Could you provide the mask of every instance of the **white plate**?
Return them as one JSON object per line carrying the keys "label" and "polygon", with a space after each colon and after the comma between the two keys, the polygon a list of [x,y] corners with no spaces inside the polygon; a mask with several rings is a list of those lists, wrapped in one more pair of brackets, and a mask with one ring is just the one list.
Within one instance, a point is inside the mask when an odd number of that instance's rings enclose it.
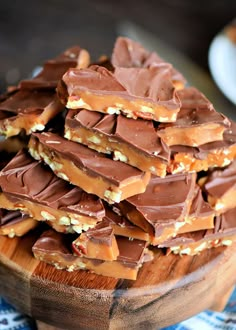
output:
{"label": "white plate", "polygon": [[230,101],[236,105],[236,44],[229,40],[229,38],[222,32],[216,36],[213,40],[210,46],[209,51],[209,56],[208,58],[209,62],[209,66],[212,76],[219,88],[223,93]]}

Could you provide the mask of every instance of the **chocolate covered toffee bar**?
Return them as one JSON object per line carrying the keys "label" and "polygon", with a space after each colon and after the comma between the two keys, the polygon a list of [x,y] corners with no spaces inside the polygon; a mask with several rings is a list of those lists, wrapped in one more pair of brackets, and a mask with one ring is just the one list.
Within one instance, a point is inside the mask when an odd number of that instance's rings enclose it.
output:
{"label": "chocolate covered toffee bar", "polygon": [[117,238],[117,242],[119,251],[119,255],[115,261],[107,261],[95,259],[91,259],[72,254],[72,247],[71,249],[72,240],[70,236],[58,233],[52,230],[48,230],[43,233],[41,237],[37,240],[32,249],[35,257],[40,260],[53,265],[59,269],[65,269],[69,271],[73,271],[82,269],[85,270],[89,270],[97,274],[101,275],[134,280],[137,278],[138,271],[144,262],[152,258],[152,253],[146,249],[146,242],[138,240],[132,240],[122,237]]}
{"label": "chocolate covered toffee bar", "polygon": [[151,176],[149,172],[144,173],[137,169],[124,163],[114,161],[99,153],[75,142],[69,141],[53,133],[48,132],[40,134],[36,133],[32,135],[29,144],[29,151],[34,158],[44,160],[58,176],[80,187],[88,193],[92,193],[106,200],[110,203],[118,202],[135,194],[144,192]]}
{"label": "chocolate covered toffee bar", "polygon": [[224,245],[226,246],[231,245],[236,236],[236,228],[235,223],[236,209],[234,208],[216,217],[214,227],[213,229],[203,230],[179,235],[164,242],[159,245],[159,247],[164,247],[169,248],[171,252],[182,254],[194,255],[199,253],[204,250],[210,248]]}
{"label": "chocolate covered toffee bar", "polygon": [[183,172],[194,171],[198,172],[203,170],[206,171],[211,167],[222,167],[230,164],[236,156],[236,124],[232,121],[230,126],[223,134],[223,141],[217,141],[211,142],[201,145],[197,147],[190,147],[186,146],[176,145],[170,147],[171,151],[171,160],[169,165],[167,171],[171,173],[178,173]]}
{"label": "chocolate covered toffee bar", "polygon": [[227,167],[222,169],[218,168],[210,171],[207,177],[201,179],[202,189],[207,193],[207,197],[209,202],[212,206],[218,213],[222,213],[232,208],[236,207],[236,161],[234,161]]}
{"label": "chocolate covered toffee bar", "polygon": [[93,228],[88,229],[88,231],[82,233],[77,239],[72,242],[72,247],[75,253],[80,256],[84,256],[88,258],[98,259],[103,260],[116,260],[119,254],[119,251],[116,238],[114,233],[114,229],[113,229],[108,221],[104,220],[99,223]]}
{"label": "chocolate covered toffee bar", "polygon": [[[115,43],[112,54],[111,59],[111,63],[114,68],[119,67],[127,68],[138,67],[142,67],[146,68],[152,66],[160,64],[167,65],[167,64],[162,58],[160,58],[158,54],[154,52],[150,52],[144,48],[141,44],[130,39],[125,37],[118,37]],[[182,89],[186,82],[186,80],[181,73],[176,70],[169,62],[168,64],[170,67],[171,73],[171,78],[174,85],[177,89]]]}
{"label": "chocolate covered toffee bar", "polygon": [[182,227],[186,222],[195,193],[196,177],[196,173],[187,173],[185,174],[180,174],[168,176],[165,178],[152,177],[144,193],[133,196],[120,203],[119,207],[124,215],[132,222],[154,237],[152,241],[155,246],[159,241],[162,234],[165,229],[171,229],[171,235],[177,233],[180,227]]}
{"label": "chocolate covered toffee bar", "polygon": [[154,174],[162,177],[166,175],[166,170],[168,162],[170,158],[170,150],[162,140],[157,136],[154,122],[140,119],[135,120],[126,118],[122,115],[107,115],[97,112],[82,109],[80,110],[69,110],[66,117],[65,124],[65,137],[70,140],[84,144],[91,148],[104,153],[112,154],[114,160],[120,160],[138,168],[143,171],[149,171]]}
{"label": "chocolate covered toffee bar", "polygon": [[7,137],[13,136],[18,134],[22,131],[25,131],[27,135],[34,131],[40,131],[44,129],[46,124],[60,112],[65,108],[60,102],[55,92],[47,91],[35,91],[19,90],[12,94],[6,99],[0,103],[0,135],[3,135]]}
{"label": "chocolate covered toffee bar", "polygon": [[158,64],[147,68],[127,68],[117,67],[114,72],[111,72],[104,67],[93,65],[86,69],[69,69],[64,75],[57,88],[59,97],[68,109],[73,109],[84,108],[110,114],[117,114],[122,113],[128,117],[135,119],[139,117],[147,119],[152,119],[162,122],[170,122],[175,121],[178,112],[180,108],[180,103],[174,86],[171,80],[171,71],[169,65]]}
{"label": "chocolate covered toffee bar", "polygon": [[45,62],[42,69],[35,77],[31,79],[23,80],[19,83],[19,89],[26,89],[30,90],[35,89],[56,89],[58,82],[62,77],[65,72],[70,68],[74,67],[81,68],[85,68],[89,65],[90,61],[90,56],[87,50],[83,49],[78,46],[74,46],[66,50],[61,54],[55,58]]}
{"label": "chocolate covered toffee bar", "polygon": [[75,232],[80,232],[96,225],[97,222],[102,220],[104,214],[104,208],[102,202],[96,196],[88,194],[79,188],[71,185],[65,181],[59,178],[46,166],[42,162],[34,161],[26,151],[20,151],[5,167],[1,172],[0,177],[0,186],[3,192],[0,195],[0,207],[8,209],[18,209],[28,214],[37,220],[46,220],[65,225],[71,225]]}
{"label": "chocolate covered toffee bar", "polygon": [[0,209],[0,235],[5,235],[9,237],[22,236],[38,225],[39,222],[25,214],[23,214],[19,211],[11,211],[1,208]]}
{"label": "chocolate covered toffee bar", "polygon": [[181,103],[181,108],[174,123],[161,123],[158,127],[157,133],[168,146],[177,145],[191,146],[194,147],[214,141],[219,141],[223,140],[223,133],[230,125],[230,121],[222,114],[215,111],[211,102],[198,90],[196,88],[190,87],[177,92]]}

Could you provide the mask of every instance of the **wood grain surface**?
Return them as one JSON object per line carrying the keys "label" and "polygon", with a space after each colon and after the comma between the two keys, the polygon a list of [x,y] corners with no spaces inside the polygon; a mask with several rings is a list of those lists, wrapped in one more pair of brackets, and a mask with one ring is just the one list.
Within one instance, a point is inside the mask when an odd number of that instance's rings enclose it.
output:
{"label": "wood grain surface", "polygon": [[145,264],[140,271],[136,281],[122,280],[100,276],[84,271],[69,272],[57,269],[33,258],[31,250],[32,245],[39,233],[35,231],[22,238],[10,239],[6,237],[0,237],[0,294],[24,313],[55,327],[67,329],[123,329],[127,327],[131,329],[158,329],[178,322],[215,305],[217,301],[227,293],[235,282],[236,264],[236,244],[226,248],[219,248],[207,250],[197,256],[185,256],[165,255],[159,251],[155,254],[154,260]]}

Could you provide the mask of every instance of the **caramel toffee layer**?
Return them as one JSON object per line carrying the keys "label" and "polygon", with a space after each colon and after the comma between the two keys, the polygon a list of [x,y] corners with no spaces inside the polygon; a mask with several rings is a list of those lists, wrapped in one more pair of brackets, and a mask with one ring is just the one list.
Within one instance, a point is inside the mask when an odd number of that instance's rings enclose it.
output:
{"label": "caramel toffee layer", "polygon": [[171,161],[168,167],[167,171],[171,173],[177,173],[191,171],[196,171],[198,172],[203,170],[207,171],[211,167],[222,167],[230,164],[236,156],[236,123],[232,122],[231,123],[230,127],[224,132],[223,137],[223,141],[217,141],[211,142],[201,145],[197,147],[190,147],[186,146],[176,145],[170,147],[171,151]]}
{"label": "caramel toffee layer", "polygon": [[90,59],[89,53],[84,49],[83,49],[78,46],[73,47],[66,50],[61,54],[55,58],[45,62],[42,69],[34,78],[21,81],[19,85],[19,89],[26,89],[30,90],[35,89],[55,89],[59,81],[67,70],[72,67],[85,68],[89,65]]}
{"label": "caramel toffee layer", "polygon": [[[111,60],[111,64],[115,67],[121,67],[125,68],[140,67],[147,68],[156,64],[160,64],[167,65],[167,63],[161,58],[160,58],[158,54],[154,52],[150,52],[147,50],[140,44],[128,38],[122,37],[118,37],[115,43],[112,54]],[[168,63],[170,65],[172,80],[176,88],[179,89],[183,88],[186,82],[186,81],[182,74],[172,67],[172,65]]]}
{"label": "caramel toffee layer", "polygon": [[203,189],[207,194],[209,202],[214,208],[218,212],[222,213],[229,209],[236,207],[236,161],[233,161],[228,167],[220,169],[216,169],[212,170],[204,180]]}
{"label": "caramel toffee layer", "polygon": [[170,248],[171,252],[177,253],[193,255],[198,253],[205,249],[218,246],[225,245],[231,245],[234,238],[235,240],[236,232],[235,219],[236,213],[236,209],[234,208],[216,217],[215,220],[214,228],[210,229],[187,233],[178,235],[166,241],[158,246],[164,248],[162,247]]}
{"label": "caramel toffee layer", "polygon": [[23,214],[19,211],[11,211],[1,208],[0,209],[0,235],[6,235],[10,237],[18,236],[22,236],[32,229],[36,227],[38,223],[37,221],[31,218],[27,215]]}
{"label": "caramel toffee layer", "polygon": [[156,241],[154,244],[158,243],[158,238],[166,227],[172,227],[177,231],[179,227],[185,224],[186,217],[188,216],[192,200],[195,193],[196,177],[196,173],[187,173],[185,174],[181,174],[168,176],[165,178],[152,177],[144,193],[133,196],[120,203],[119,207],[121,208],[123,214],[133,223],[140,227],[154,237]]}
{"label": "caramel toffee layer", "polygon": [[135,120],[126,118],[122,115],[107,115],[97,112],[83,109],[81,110],[69,110],[66,117],[65,124],[65,137],[70,140],[85,144],[89,147],[103,153],[113,153],[113,160],[120,160],[138,168],[143,171],[149,171],[154,174],[162,177],[166,175],[166,169],[170,156],[170,150],[161,139],[157,136],[154,122],[140,119]]}
{"label": "caramel toffee layer", "polygon": [[84,256],[88,258],[91,258],[103,260],[116,260],[119,254],[117,242],[115,237],[114,230],[111,226],[109,222],[104,220],[99,223],[93,228],[91,228],[87,231],[83,233],[74,241],[73,241],[72,245],[74,252],[80,256]]}
{"label": "caramel toffee layer", "polygon": [[113,73],[103,67],[96,65],[91,66],[86,69],[69,69],[64,75],[57,88],[58,94],[62,102],[70,109],[84,108],[88,110],[93,110],[109,114],[122,113],[128,117],[136,119],[138,117],[149,119],[153,119],[162,122],[170,122],[175,121],[178,112],[180,108],[180,103],[173,84],[171,80],[171,73],[170,66],[160,64],[146,68],[127,68],[117,67]]}
{"label": "caramel toffee layer", "polygon": [[44,232],[40,238],[36,242],[33,247],[34,256],[38,259],[53,265],[59,269],[66,269],[69,271],[80,270],[78,269],[88,270],[101,275],[134,280],[136,279],[138,271],[142,264],[151,254],[146,250],[146,244],[144,241],[136,240],[130,240],[126,238],[120,237],[117,238],[119,253],[117,260],[113,261],[106,261],[81,257],[72,254],[72,240],[70,236],[58,233],[52,230],[49,230]]}
{"label": "caramel toffee layer", "polygon": [[7,137],[13,136],[19,134],[22,130],[29,134],[34,131],[39,130],[39,131],[44,129],[46,124],[60,112],[64,109],[63,105],[59,101],[56,94],[50,91],[32,91],[22,90],[12,94],[6,99],[0,103],[0,134],[4,135]]}
{"label": "caramel toffee layer", "polygon": [[223,134],[226,128],[230,126],[230,121],[222,114],[216,112],[209,100],[198,90],[196,88],[190,87],[177,92],[181,103],[181,108],[174,123],[163,123],[159,125],[157,133],[168,146],[174,145],[197,146],[214,141],[223,140]]}
{"label": "caramel toffee layer", "polygon": [[[3,192],[0,199],[1,207],[9,208],[10,207],[21,209],[26,213],[31,215],[35,219],[40,220],[59,221],[59,223],[67,225],[73,224],[84,225],[82,224],[95,225],[98,220],[103,218],[104,214],[104,208],[102,202],[94,195],[88,194],[79,188],[74,186],[59,178],[46,166],[41,162],[35,161],[26,151],[22,150],[11,160],[1,172],[0,177],[0,186]],[[8,207],[3,205],[9,203]]]}
{"label": "caramel toffee layer", "polygon": [[137,169],[124,163],[114,161],[99,153],[75,142],[69,141],[53,133],[48,132],[40,134],[33,134],[29,143],[29,150],[33,157],[37,159],[43,159],[52,169],[57,175],[80,187],[88,193],[92,193],[106,200],[111,203],[117,202],[138,193],[143,193],[150,178],[150,172],[144,173]]}

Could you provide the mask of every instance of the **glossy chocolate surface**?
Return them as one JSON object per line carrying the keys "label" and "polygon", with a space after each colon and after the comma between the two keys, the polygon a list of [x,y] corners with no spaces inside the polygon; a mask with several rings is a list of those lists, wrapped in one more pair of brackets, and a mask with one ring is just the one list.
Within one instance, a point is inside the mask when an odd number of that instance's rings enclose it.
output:
{"label": "glossy chocolate surface", "polygon": [[111,62],[114,67],[122,67],[126,68],[135,67],[148,67],[160,64],[166,65],[169,64],[172,76],[172,80],[180,81],[183,85],[187,82],[180,72],[173,68],[171,64],[165,62],[158,54],[154,52],[150,52],[146,49],[139,43],[125,37],[118,37],[115,43],[112,54]]}
{"label": "glossy chocolate surface", "polygon": [[180,104],[173,85],[171,81],[171,72],[169,66],[160,64],[147,68],[127,68],[117,67],[113,73],[103,67],[96,65],[91,66],[86,69],[69,69],[64,75],[61,82],[58,86],[58,94],[62,101],[66,104],[68,95],[72,98],[78,96],[80,92],[94,93],[106,97],[106,95],[119,96],[125,99],[136,101],[141,100],[165,107],[171,110],[179,109]]}
{"label": "glossy chocolate surface", "polygon": [[115,115],[103,114],[98,112],[94,112],[83,109],[77,111],[73,110],[69,110],[66,119],[66,125],[74,129],[77,127],[83,127],[99,134],[100,133],[108,137],[116,140],[117,142],[129,144],[133,148],[135,148],[148,155],[159,157],[167,161],[169,160],[170,153],[169,149],[163,141],[157,136],[154,122],[152,121],[140,119],[135,120],[129,117],[129,119],[122,115]]}
{"label": "glossy chocolate surface", "polygon": [[50,132],[40,134],[36,133],[33,134],[33,139],[35,139],[49,148],[62,155],[72,162],[80,168],[86,169],[90,175],[95,177],[100,176],[107,179],[115,185],[118,186],[128,180],[139,178],[143,177],[143,172],[131,166],[121,162],[116,162],[102,154],[88,148],[82,145],[75,142],[69,141],[60,136]]}
{"label": "glossy chocolate surface", "polygon": [[226,153],[229,147],[236,145],[236,123],[232,121],[230,123],[230,127],[225,130],[223,134],[223,140],[221,141],[215,141],[204,144],[201,145],[197,147],[193,147],[180,145],[174,145],[170,147],[171,153],[171,154],[184,153],[192,155],[197,159],[203,159],[207,158],[207,155],[212,152],[217,152],[217,150],[226,150]]}
{"label": "glossy chocolate surface", "polygon": [[211,103],[200,91],[193,87],[185,88],[177,92],[181,103],[181,107],[178,113],[176,121],[173,123],[167,123],[169,124],[161,123],[158,129],[164,129],[167,127],[179,128],[177,127],[185,128],[204,125],[209,124],[209,125],[214,124],[218,124],[227,127],[230,125],[230,121],[222,114],[216,111]]}
{"label": "glossy chocolate surface", "polygon": [[41,162],[33,160],[26,151],[22,150],[12,159],[2,171],[0,177],[0,186],[3,192],[8,194],[10,196],[28,200],[56,209],[68,211],[69,212],[101,218],[104,214],[104,210],[102,202],[96,196],[89,194],[59,178],[45,165]]}
{"label": "glossy chocolate surface", "polygon": [[[73,236],[63,234],[56,232],[53,230],[46,230],[36,242],[33,247],[33,252],[38,252],[44,254],[54,254],[55,262],[56,264],[56,256],[57,254],[62,256],[69,261],[70,260],[76,260],[77,256],[73,256],[71,247]],[[146,242],[137,239],[131,240],[125,237],[117,237],[117,242],[120,254],[117,260],[118,261],[124,264],[128,267],[135,267],[143,262],[145,252]],[[104,261],[98,260],[92,259],[96,265]],[[84,257],[80,260],[87,260]]]}
{"label": "glossy chocolate surface", "polygon": [[[183,174],[170,175],[164,178],[152,177],[144,193],[133,196],[122,202],[126,208],[127,205],[130,210],[134,209],[153,227],[155,236],[159,236],[164,227],[174,225],[176,221],[183,221],[187,213],[194,194],[196,175],[195,173],[187,173]],[[132,221],[131,216],[130,219]]]}
{"label": "glossy chocolate surface", "polygon": [[234,208],[220,215],[215,218],[215,225],[213,229],[210,229],[193,232],[182,234],[177,235],[177,236],[166,241],[160,244],[159,247],[171,247],[181,245],[185,245],[196,242],[201,241],[205,241],[221,239],[228,238],[232,236],[236,235],[236,225],[235,221],[236,213],[236,209]]}
{"label": "glossy chocolate surface", "polygon": [[[68,49],[64,52],[55,58],[47,61],[44,64],[41,71],[33,78],[31,79],[22,80],[19,85],[19,89],[55,89],[57,85],[59,80],[61,79],[63,75],[68,69],[73,67],[77,67],[82,59],[81,54],[83,57],[83,51],[79,46],[75,46]],[[86,52],[85,56],[87,56],[88,53]],[[89,61],[89,56],[88,59]]]}
{"label": "glossy chocolate surface", "polygon": [[236,161],[235,161],[225,168],[220,169],[216,169],[209,173],[209,174],[203,188],[206,192],[212,196],[216,197],[220,197],[226,193],[227,191],[236,186]]}
{"label": "glossy chocolate surface", "polygon": [[20,222],[25,219],[29,217],[30,216],[22,214],[20,211],[11,211],[1,208],[0,211],[0,226],[6,225],[8,224],[12,225],[16,223]]}
{"label": "glossy chocolate surface", "polygon": [[32,91],[22,90],[15,93],[8,98],[0,104],[0,120],[2,114],[10,117],[19,114],[33,114],[31,113],[39,114],[44,111],[45,108],[57,98],[55,92],[47,91]]}

